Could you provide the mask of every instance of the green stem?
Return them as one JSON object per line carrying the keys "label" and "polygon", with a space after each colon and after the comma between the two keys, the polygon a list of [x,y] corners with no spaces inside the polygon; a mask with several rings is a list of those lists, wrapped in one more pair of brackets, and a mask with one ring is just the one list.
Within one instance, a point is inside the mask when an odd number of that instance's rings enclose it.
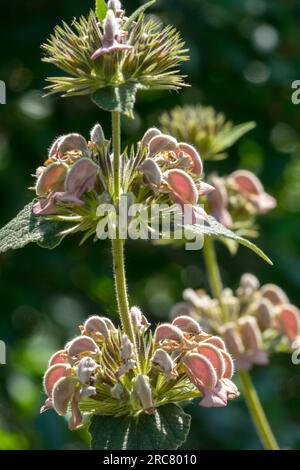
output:
{"label": "green stem", "polygon": [[120,116],[119,112],[114,111],[112,114],[112,128],[113,150],[114,160],[113,158],[114,181],[114,190],[115,200],[119,202],[120,194],[120,181],[121,147],[121,133]]}
{"label": "green stem", "polygon": [[211,291],[215,299],[217,299],[221,308],[222,312],[223,321],[225,322],[228,320],[227,315],[226,309],[222,301],[222,291],[223,289],[221,277],[219,269],[215,250],[213,242],[209,237],[205,237],[203,248],[203,253],[210,285]]}
{"label": "green stem", "polygon": [[[114,274],[115,288],[119,314],[124,331],[135,346],[137,365],[139,365],[137,346],[135,335],[130,312],[127,289],[125,268],[124,247],[124,240],[121,239],[118,226],[116,228],[116,237],[112,241],[112,249]],[[113,149],[114,191],[115,201],[117,205],[120,197],[120,190],[121,186],[120,181],[121,153],[121,136],[120,113],[116,112],[112,112],[112,127]]]}
{"label": "green stem", "polygon": [[119,313],[123,327],[124,331],[128,336],[134,344],[134,332],[131,320],[131,314],[130,316],[128,297],[127,290],[125,269],[124,250],[124,242],[117,235],[116,239],[112,240],[112,247],[113,259],[114,273],[115,287]]}
{"label": "green stem", "polygon": [[[239,373],[242,383],[247,405],[264,448],[268,450],[278,450],[279,448],[263,409],[249,373],[245,371],[240,371]],[[213,241],[208,237],[206,237],[203,248],[203,253],[208,275],[210,287],[213,295],[218,300],[222,310],[223,316],[223,320],[227,322],[227,314],[226,309],[222,303],[222,293],[223,287],[214,245]]]}
{"label": "green stem", "polygon": [[263,409],[258,396],[250,375],[247,371],[240,371],[239,375],[242,383],[246,401],[248,407],[251,413],[254,424],[256,428],[258,434],[263,444],[265,449],[270,450],[279,450],[279,447],[274,436]]}

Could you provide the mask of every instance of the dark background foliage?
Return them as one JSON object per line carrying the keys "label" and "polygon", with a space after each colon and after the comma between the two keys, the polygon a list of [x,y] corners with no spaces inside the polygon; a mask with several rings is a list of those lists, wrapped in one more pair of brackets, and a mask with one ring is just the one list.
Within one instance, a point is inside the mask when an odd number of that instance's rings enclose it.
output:
{"label": "dark background foliage", "polygon": [[[156,92],[139,94],[135,121],[124,120],[124,143],[138,140],[147,126],[155,124],[160,113],[178,104],[197,103],[210,104],[236,122],[255,120],[258,127],[234,146],[227,161],[216,165],[221,173],[240,167],[255,171],[262,179],[268,191],[278,197],[279,207],[269,215],[260,218],[261,230],[260,245],[274,261],[273,269],[242,247],[233,259],[223,246],[217,246],[225,284],[234,288],[244,270],[255,273],[262,282],[275,282],[284,288],[293,303],[300,305],[300,235],[299,226],[300,204],[300,107],[291,103],[291,82],[300,78],[300,36],[299,25],[300,3],[295,0],[160,0],[154,12],[159,13],[164,22],[175,24],[181,31],[191,50],[191,61],[184,66],[192,87],[180,93]],[[87,243],[78,249],[78,238],[67,239],[56,251],[48,252],[34,246],[0,256],[0,338],[7,343],[7,365],[0,367],[0,449],[67,449],[84,448],[89,444],[86,431],[68,432],[66,421],[52,412],[39,416],[39,408],[44,398],[41,388],[41,378],[49,355],[77,332],[77,325],[89,314],[102,313],[116,320],[109,245],[105,243]],[[0,105],[0,226],[4,224],[33,197],[26,188],[32,184],[31,174],[44,159],[49,145],[57,135],[75,130],[86,135],[96,121],[100,121],[108,135],[111,128],[108,115],[99,111],[87,98],[60,99],[56,98],[41,99],[45,76],[57,74],[53,67],[42,63],[40,45],[51,33],[56,23],[88,12],[94,1],[0,0],[1,17],[0,32],[0,78],[7,84],[7,105]],[[154,322],[165,319],[171,305],[181,298],[182,289],[188,286],[208,287],[200,253],[166,248],[156,248],[147,243],[128,243],[127,264],[131,302],[140,305]],[[300,366],[292,365],[290,355],[272,357],[272,366],[254,369],[253,376],[272,426],[283,448],[299,448],[300,444]],[[223,409],[200,409],[195,405],[188,407],[193,416],[192,431],[185,447],[192,449],[252,449],[260,447],[242,397]],[[127,9],[131,11],[142,2],[127,0]]]}

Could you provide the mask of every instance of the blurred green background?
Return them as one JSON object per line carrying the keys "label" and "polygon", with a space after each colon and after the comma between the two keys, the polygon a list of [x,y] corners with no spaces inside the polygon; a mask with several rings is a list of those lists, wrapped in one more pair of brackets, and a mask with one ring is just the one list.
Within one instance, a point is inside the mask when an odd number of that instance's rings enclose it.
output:
{"label": "blurred green background", "polygon": [[[291,82],[300,78],[300,2],[296,0],[159,0],[153,12],[160,14],[163,21],[176,25],[181,31],[191,51],[191,61],[184,66],[192,87],[180,93],[152,92],[139,94],[135,121],[123,120],[124,143],[138,140],[148,125],[155,125],[161,112],[178,104],[204,103],[212,105],[237,123],[252,120],[257,121],[257,128],[235,145],[227,161],[215,164],[221,174],[239,167],[247,168],[255,172],[262,178],[267,190],[278,197],[279,207],[270,214],[260,218],[261,234],[260,245],[275,262],[271,268],[243,247],[233,259],[223,246],[217,246],[225,284],[234,288],[244,270],[255,273],[262,282],[276,282],[285,289],[292,302],[300,307],[300,159],[300,105],[296,106],[291,103]],[[49,356],[78,332],[77,325],[90,314],[102,313],[116,320],[109,244],[103,243],[87,243],[78,249],[78,238],[72,236],[54,251],[47,251],[31,245],[19,252],[10,252],[0,257],[0,338],[7,343],[7,365],[0,367],[0,449],[75,449],[88,447],[88,437],[86,431],[68,432],[66,421],[51,411],[40,417],[39,408],[44,398],[41,386],[41,378]],[[31,174],[45,158],[48,146],[57,135],[73,131],[86,135],[96,121],[101,122],[108,136],[110,128],[109,115],[100,112],[87,98],[41,98],[45,77],[57,74],[53,67],[42,63],[40,45],[49,36],[57,22],[70,20],[93,7],[93,1],[0,0],[0,78],[7,84],[7,105],[0,105],[0,226],[4,224],[33,197],[26,188],[32,184]],[[200,252],[153,247],[143,242],[128,243],[127,264],[131,303],[139,305],[155,321],[164,320],[172,304],[180,299],[184,287],[208,287]],[[253,370],[253,376],[268,416],[282,448],[300,448],[300,367],[292,364],[289,355],[273,356],[271,366]],[[192,432],[184,448],[191,449],[256,449],[260,446],[243,400],[239,398],[224,409],[200,409],[196,405],[188,407],[193,416]],[[142,2],[126,0],[127,10],[132,11]]]}

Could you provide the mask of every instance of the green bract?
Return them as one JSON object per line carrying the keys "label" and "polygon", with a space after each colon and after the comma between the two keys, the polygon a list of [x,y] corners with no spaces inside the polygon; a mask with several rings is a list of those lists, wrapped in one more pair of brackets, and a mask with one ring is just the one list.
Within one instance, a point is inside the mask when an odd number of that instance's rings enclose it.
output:
{"label": "green bract", "polygon": [[138,88],[177,90],[185,85],[184,78],[178,71],[179,64],[188,59],[184,43],[175,28],[171,26],[164,27],[154,18],[146,19],[143,13],[144,7],[128,19],[121,10],[115,14],[110,9],[101,23],[93,10],[87,17],[82,17],[73,23],[71,27],[65,23],[61,26],[56,27],[54,33],[43,47],[45,54],[44,61],[52,63],[63,71],[66,75],[51,77],[47,80],[52,84],[47,87],[47,93],[61,93],[65,96],[80,95],[94,95],[93,100],[98,106],[110,111],[115,110],[128,114],[132,112],[135,96]]}

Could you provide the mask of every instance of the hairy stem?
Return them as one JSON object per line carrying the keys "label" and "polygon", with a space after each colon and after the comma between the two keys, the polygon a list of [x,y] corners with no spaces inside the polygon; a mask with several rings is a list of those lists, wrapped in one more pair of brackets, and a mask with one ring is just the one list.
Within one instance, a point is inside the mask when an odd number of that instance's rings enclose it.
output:
{"label": "hairy stem", "polygon": [[[246,401],[249,410],[261,441],[265,449],[270,450],[278,450],[279,448],[263,409],[249,373],[245,371],[240,371],[239,373],[242,383]],[[222,302],[222,293],[223,287],[215,250],[214,244],[212,240],[206,237],[203,248],[203,252],[211,290],[213,295],[219,302],[222,309],[223,316],[223,320],[227,321],[227,313]]]}
{"label": "hairy stem", "polygon": [[[116,237],[112,241],[112,248],[114,272],[115,288],[119,314],[124,331],[132,342],[136,343],[131,317],[129,309],[129,304],[127,291],[125,267],[124,250],[124,242],[120,237],[118,226],[116,229]],[[118,203],[120,196],[120,189],[121,141],[120,114],[117,112],[112,112],[113,157],[114,181],[114,191],[116,204]]]}
{"label": "hairy stem", "polygon": [[223,321],[225,322],[228,320],[227,315],[226,309],[222,301],[222,292],[223,288],[222,283],[220,272],[218,265],[216,254],[213,242],[209,237],[205,237],[203,248],[203,253],[209,279],[209,283],[213,297],[217,299],[221,308],[222,312]]}
{"label": "hairy stem", "polygon": [[115,287],[119,313],[123,327],[124,331],[128,336],[133,343],[134,339],[133,327],[131,321],[131,314],[130,316],[128,297],[127,291],[125,270],[124,249],[124,242],[117,236],[116,239],[112,241],[112,247],[113,259],[114,273]]}
{"label": "hairy stem", "polygon": [[113,158],[114,181],[114,192],[115,200],[119,202],[120,194],[120,176],[121,154],[121,134],[120,113],[115,111],[112,114],[112,132],[113,150],[114,160]]}
{"label": "hairy stem", "polygon": [[263,409],[250,375],[248,371],[240,371],[239,375],[242,383],[245,397],[248,407],[251,413],[252,418],[258,434],[265,449],[270,450],[279,450],[279,447],[274,436]]}

